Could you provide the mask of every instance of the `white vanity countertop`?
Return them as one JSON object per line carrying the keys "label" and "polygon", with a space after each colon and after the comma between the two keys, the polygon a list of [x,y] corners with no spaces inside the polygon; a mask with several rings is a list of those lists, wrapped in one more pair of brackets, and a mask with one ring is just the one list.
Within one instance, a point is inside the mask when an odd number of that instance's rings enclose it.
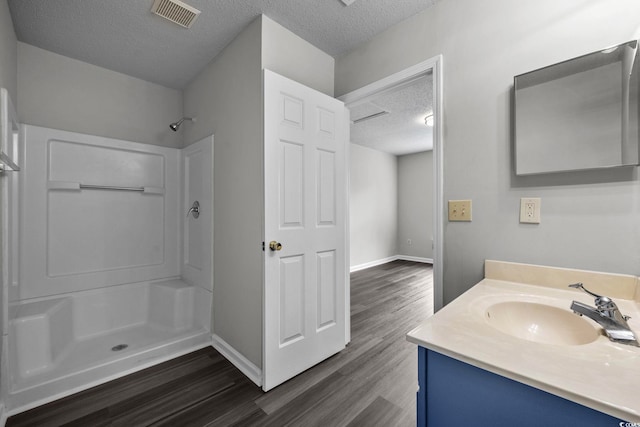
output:
{"label": "white vanity countertop", "polygon": [[[489,324],[486,318],[487,308],[496,303],[510,301],[534,302],[568,310],[573,300],[593,306],[593,298],[580,290],[566,288],[569,283],[582,282],[590,291],[611,297],[624,315],[630,315],[629,325],[638,337],[640,329],[640,289],[637,277],[491,261],[485,263],[485,279],[445,307],[407,335],[409,341],[461,361],[548,392],[629,422],[640,422],[640,348],[612,342],[604,335],[600,335],[591,343],[579,345],[559,345],[533,342],[501,332]],[[602,329],[596,323],[583,317],[597,329]]]}

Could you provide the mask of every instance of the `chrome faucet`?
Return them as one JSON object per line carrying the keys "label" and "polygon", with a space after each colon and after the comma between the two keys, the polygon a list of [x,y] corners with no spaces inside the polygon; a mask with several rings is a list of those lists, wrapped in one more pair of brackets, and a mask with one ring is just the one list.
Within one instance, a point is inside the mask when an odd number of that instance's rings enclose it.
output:
{"label": "chrome faucet", "polygon": [[615,303],[609,298],[605,296],[601,296],[587,290],[582,283],[575,283],[568,286],[574,288],[581,289],[585,292],[595,297],[595,308],[574,300],[571,305],[570,309],[580,316],[585,315],[600,325],[604,330],[610,340],[619,343],[640,347],[633,332],[628,325],[627,321],[630,317],[623,315],[620,311]]}

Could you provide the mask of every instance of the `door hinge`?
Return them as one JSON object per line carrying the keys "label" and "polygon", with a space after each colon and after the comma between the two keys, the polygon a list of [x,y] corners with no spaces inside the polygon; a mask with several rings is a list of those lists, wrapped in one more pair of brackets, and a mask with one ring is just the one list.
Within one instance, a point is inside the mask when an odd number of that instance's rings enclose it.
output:
{"label": "door hinge", "polygon": [[262,245],[262,251],[265,251],[265,243],[263,240]]}

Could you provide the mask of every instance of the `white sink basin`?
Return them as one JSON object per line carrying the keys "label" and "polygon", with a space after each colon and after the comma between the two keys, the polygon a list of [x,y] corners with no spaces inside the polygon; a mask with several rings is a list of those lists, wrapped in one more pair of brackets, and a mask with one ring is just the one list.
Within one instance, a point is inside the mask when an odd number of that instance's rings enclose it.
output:
{"label": "white sink basin", "polygon": [[485,318],[489,325],[506,334],[522,339],[540,343],[560,345],[580,345],[587,344],[596,340],[600,334],[599,330],[596,325],[566,309],[538,303],[515,301],[495,303],[486,309]]}

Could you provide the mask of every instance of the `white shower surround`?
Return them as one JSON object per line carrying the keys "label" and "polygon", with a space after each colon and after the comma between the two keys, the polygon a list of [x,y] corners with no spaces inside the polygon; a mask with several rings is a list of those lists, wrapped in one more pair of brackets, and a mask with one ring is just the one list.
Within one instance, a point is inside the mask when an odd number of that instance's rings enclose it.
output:
{"label": "white shower surround", "polygon": [[[194,193],[189,184],[197,177],[195,187],[204,203],[202,209],[211,211],[211,170],[202,170],[213,162],[199,161],[196,172],[187,152],[200,149],[211,156],[212,137],[190,146],[186,151],[32,126],[22,126],[22,155],[24,166],[20,178],[20,259],[19,280],[10,286],[8,354],[9,387],[6,406],[11,415],[209,345],[211,341],[210,329],[212,290],[210,259],[188,256],[199,249],[190,245],[211,245],[211,239],[182,239],[186,235],[211,236],[210,214],[205,216],[206,223],[184,217],[183,206]],[[144,188],[144,191],[77,189],[78,184]],[[195,269],[205,273],[182,275],[183,271]],[[127,344],[126,349],[112,351],[118,344]]]}
{"label": "white shower surround", "polygon": [[[7,404],[10,414],[22,411],[209,345],[211,340],[208,322],[211,305],[210,295],[202,288],[189,285],[178,279],[122,285],[15,304],[10,306],[9,358],[10,388]],[[123,350],[113,351],[114,346],[127,344]]]}
{"label": "white shower surround", "polygon": [[[21,216],[20,245],[20,286],[10,290],[10,301],[20,300],[108,286],[176,276],[180,275],[180,249],[182,213],[180,191],[180,150],[26,125],[23,129],[24,165],[20,181]],[[144,192],[81,189],[65,190],[80,185],[99,185],[120,187],[145,188]]]}

